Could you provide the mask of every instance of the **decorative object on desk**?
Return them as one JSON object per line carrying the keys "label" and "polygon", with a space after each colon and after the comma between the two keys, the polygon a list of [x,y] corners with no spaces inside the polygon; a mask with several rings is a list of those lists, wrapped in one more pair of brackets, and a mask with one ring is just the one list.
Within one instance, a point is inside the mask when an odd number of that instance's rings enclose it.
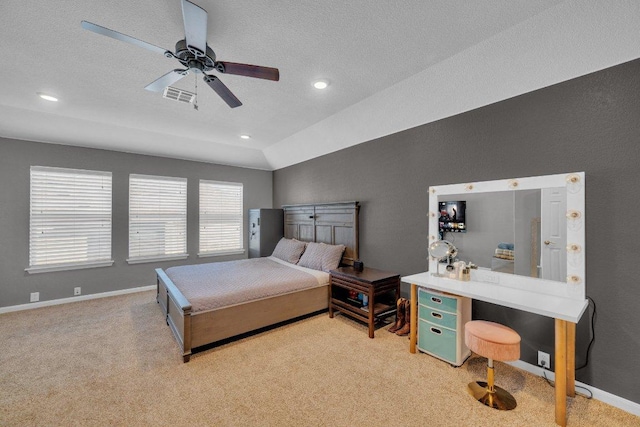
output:
{"label": "decorative object on desk", "polygon": [[404,298],[398,298],[397,303],[396,322],[388,330],[389,332],[394,333],[399,330],[403,327],[407,319],[405,317],[404,305],[407,300]]}
{"label": "decorative object on desk", "polygon": [[453,244],[446,240],[439,240],[434,242],[430,245],[428,250],[430,256],[438,261],[437,272],[432,274],[438,277],[443,277],[439,270],[440,268],[440,263],[439,261],[445,258],[451,258],[457,256],[457,248]]}
{"label": "decorative object on desk", "polygon": [[364,268],[364,263],[360,260],[355,260],[353,264],[353,267],[355,271],[362,272]]}

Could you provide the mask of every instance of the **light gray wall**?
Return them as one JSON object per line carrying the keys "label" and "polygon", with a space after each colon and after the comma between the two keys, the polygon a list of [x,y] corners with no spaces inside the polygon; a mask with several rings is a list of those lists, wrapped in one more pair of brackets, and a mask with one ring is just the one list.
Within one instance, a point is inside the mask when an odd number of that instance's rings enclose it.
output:
{"label": "light gray wall", "polygon": [[[125,289],[155,284],[154,268],[159,267],[246,258],[246,254],[226,257],[198,258],[198,180],[203,179],[237,182],[243,182],[245,217],[249,208],[270,208],[272,201],[272,172],[157,157],[0,138],[0,307],[28,304],[31,292],[40,292],[40,301],[72,297],[74,287],[80,286],[84,295]],[[30,165],[111,171],[113,175],[113,212],[112,253],[115,264],[110,267],[35,274],[28,274],[23,270],[28,266]],[[187,247],[189,258],[183,261],[170,261],[128,265],[125,260],[128,256],[128,181],[130,173],[182,177],[188,178],[188,202]]]}
{"label": "light gray wall", "polygon": [[[595,339],[588,367],[578,371],[577,378],[596,387],[640,404],[640,371],[637,367],[637,356],[640,352],[640,289],[636,267],[640,259],[638,183],[640,179],[640,59],[615,67],[452,117],[394,134],[274,172],[274,205],[347,200],[360,200],[360,255],[365,264],[407,275],[427,269],[428,187],[432,185],[490,180],[578,171],[586,171],[587,294],[597,303]],[[498,321],[516,329],[522,337],[522,360],[536,365],[538,349],[553,354],[554,320],[477,301],[473,306],[474,318]],[[576,366],[584,364],[589,338],[590,308],[578,325]]]}

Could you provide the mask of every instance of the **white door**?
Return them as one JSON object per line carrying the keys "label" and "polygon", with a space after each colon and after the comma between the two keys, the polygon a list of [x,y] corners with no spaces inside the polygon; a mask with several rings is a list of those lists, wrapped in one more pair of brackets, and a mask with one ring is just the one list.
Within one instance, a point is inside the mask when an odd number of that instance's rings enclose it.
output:
{"label": "white door", "polygon": [[543,188],[541,195],[542,199],[541,204],[541,275],[538,277],[545,279],[564,282],[566,279],[566,190],[563,186],[559,188]]}

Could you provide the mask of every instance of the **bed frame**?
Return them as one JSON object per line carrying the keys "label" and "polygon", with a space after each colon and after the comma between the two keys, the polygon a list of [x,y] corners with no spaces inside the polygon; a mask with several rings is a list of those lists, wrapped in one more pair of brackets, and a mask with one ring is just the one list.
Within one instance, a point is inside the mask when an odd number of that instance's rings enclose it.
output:
{"label": "bed frame", "polygon": [[[183,362],[189,362],[193,349],[241,334],[329,308],[328,285],[257,300],[200,313],[192,313],[191,305],[163,270],[156,268],[157,284],[157,301],[162,310],[168,324],[182,350]],[[358,222],[359,206],[358,202],[329,203],[283,206],[285,237],[305,241],[322,242],[330,244],[342,244],[346,246],[341,264],[352,265],[354,260],[358,259]]]}

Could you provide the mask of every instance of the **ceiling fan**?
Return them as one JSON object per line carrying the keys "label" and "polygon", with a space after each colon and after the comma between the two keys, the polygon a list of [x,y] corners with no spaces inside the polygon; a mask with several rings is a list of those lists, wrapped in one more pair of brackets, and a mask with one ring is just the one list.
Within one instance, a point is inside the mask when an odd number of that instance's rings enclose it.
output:
{"label": "ceiling fan", "polygon": [[185,77],[190,71],[203,74],[204,81],[232,108],[242,105],[238,98],[215,76],[205,73],[214,70],[220,73],[232,74],[275,81],[279,81],[279,70],[275,68],[229,62],[217,61],[215,53],[207,44],[207,11],[187,0],[181,0],[184,26],[185,30],[185,38],[176,42],[175,53],[165,49],[118,32],[83,20],[81,24],[84,29],[160,53],[169,58],[175,58],[186,68],[172,70],[154,81],[144,88],[149,91],[158,92]]}

